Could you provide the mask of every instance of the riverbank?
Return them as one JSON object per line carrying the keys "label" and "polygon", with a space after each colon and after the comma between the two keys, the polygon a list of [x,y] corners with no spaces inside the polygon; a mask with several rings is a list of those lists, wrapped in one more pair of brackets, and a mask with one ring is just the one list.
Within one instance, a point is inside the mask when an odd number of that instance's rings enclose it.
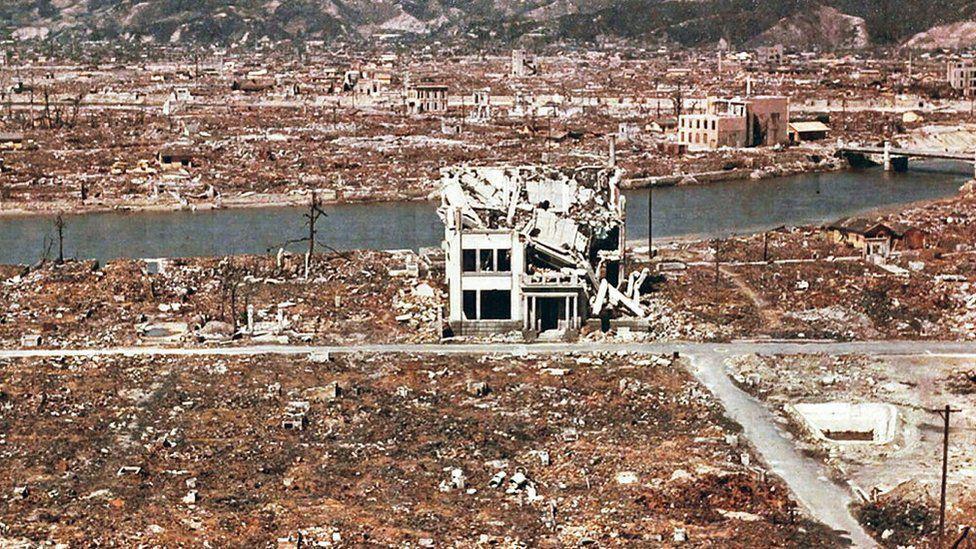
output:
{"label": "riverbank", "polygon": [[[775,227],[817,224],[881,207],[900,207],[915,202],[952,196],[967,179],[955,174],[924,172],[890,174],[875,169],[798,175],[789,177],[656,188],[653,197],[655,239],[693,236],[704,239],[759,232]],[[93,259],[216,256],[269,253],[282,247],[299,252],[300,244],[290,245],[308,233],[304,217],[308,197],[292,196],[277,202],[250,194],[239,207],[174,211],[157,204],[150,210],[105,210],[97,215],[69,215],[65,222],[64,245],[66,257]],[[418,198],[410,201],[330,204],[320,225],[318,241],[325,246],[345,250],[365,249],[380,250],[438,247],[443,239],[443,225],[436,213],[437,203]],[[0,217],[0,263],[35,263],[55,236],[51,217],[49,212]],[[647,238],[649,190],[626,190],[628,238],[643,243]]]}
{"label": "riverbank", "polygon": [[717,170],[629,179],[622,183],[622,187],[626,189],[640,189],[644,188],[680,186],[736,181],[755,181],[806,174],[825,173],[840,171],[851,168],[846,162],[829,155],[821,156],[813,154],[816,160],[808,158],[787,162],[777,163],[769,167],[756,169],[746,168],[736,168],[728,170]]}
{"label": "riverbank", "polygon": [[[0,203],[0,218],[10,217],[50,216],[59,214],[74,215],[117,213],[201,212],[223,210],[273,208],[307,207],[309,202],[308,193],[273,194],[269,193],[245,193],[237,196],[223,197],[216,201],[203,201],[185,204],[176,201],[164,203],[147,199],[100,201],[88,201],[83,203],[63,201],[35,203],[29,206],[24,203]],[[432,202],[430,195],[374,195],[359,197],[320,197],[320,204],[333,206],[338,205],[373,204],[396,202]]]}
{"label": "riverbank", "polygon": [[[178,199],[170,195],[144,196],[128,196],[124,198],[76,200],[66,199],[46,201],[0,201],[0,217],[47,216],[59,214],[76,215],[115,212],[164,212],[259,208],[278,208],[306,206],[309,200],[308,191],[303,189],[282,193],[261,193],[252,191],[235,194],[221,194],[217,198],[195,199],[183,196]],[[846,163],[833,157],[828,148],[792,148],[779,159],[774,156],[773,163],[760,167],[735,167],[736,162],[729,163],[729,169],[711,170],[645,177],[627,177],[620,183],[623,190],[633,190],[656,187],[700,185],[735,181],[748,182],[800,175],[841,171],[848,167]],[[432,183],[421,188],[384,191],[355,194],[328,189],[316,189],[320,203],[327,205],[366,204],[400,202],[437,201],[435,185]],[[703,159],[702,165],[714,164],[714,159]],[[756,164],[751,157],[738,163]],[[750,150],[751,155],[766,151]],[[712,153],[700,152],[691,154],[708,155]]]}

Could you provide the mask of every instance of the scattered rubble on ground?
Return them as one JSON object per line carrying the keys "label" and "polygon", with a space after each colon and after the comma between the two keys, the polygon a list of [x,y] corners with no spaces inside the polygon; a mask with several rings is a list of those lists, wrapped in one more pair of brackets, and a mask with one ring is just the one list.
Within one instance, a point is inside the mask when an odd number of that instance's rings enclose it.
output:
{"label": "scattered rubble on ground", "polygon": [[712,398],[669,358],[622,353],[542,357],[374,354],[325,356],[124,357],[0,360],[3,395],[0,443],[3,538],[75,543],[176,545],[181,543],[251,545],[312,543],[364,545],[466,545],[489,544],[543,546],[667,544],[676,539],[741,547],[764,545],[833,546],[834,535],[799,515],[784,485],[741,457],[748,452]]}
{"label": "scattered rubble on ground", "polygon": [[217,257],[164,260],[165,268],[158,273],[139,260],[118,260],[102,266],[92,261],[42,265],[36,268],[7,268],[0,283],[0,344],[9,347],[21,346],[22,334],[37,333],[43,346],[119,346],[137,344],[183,344],[229,342],[309,342],[336,343],[368,340],[376,342],[437,342],[440,336],[439,312],[444,283],[437,267],[413,252],[366,252],[325,253],[315,258],[311,280],[303,278],[303,255]]}
{"label": "scattered rubble on ground", "polygon": [[[976,432],[972,410],[976,408],[976,393],[963,382],[972,368],[972,361],[964,358],[837,356],[737,356],[726,364],[736,384],[763,400],[790,430],[797,446],[828,463],[839,480],[851,484],[860,497],[859,518],[886,547],[910,546],[936,547],[932,519],[938,520],[937,495],[940,489],[943,421],[937,411],[947,404],[963,411],[952,414],[949,453],[949,526],[971,524],[976,517],[976,494],[971,489],[976,479]],[[814,409],[814,421],[834,430],[823,437],[813,433],[801,416]],[[816,416],[816,408],[827,408],[827,415]]]}

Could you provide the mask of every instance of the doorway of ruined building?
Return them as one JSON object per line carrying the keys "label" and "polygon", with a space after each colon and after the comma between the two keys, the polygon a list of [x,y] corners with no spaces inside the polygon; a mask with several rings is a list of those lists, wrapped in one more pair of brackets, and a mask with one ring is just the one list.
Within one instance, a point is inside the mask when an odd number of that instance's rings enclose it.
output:
{"label": "doorway of ruined building", "polygon": [[524,331],[526,337],[532,339],[539,338],[545,340],[568,340],[574,338],[578,333],[581,324],[580,319],[579,298],[578,294],[562,293],[539,293],[525,296],[523,304],[525,314]]}
{"label": "doorway of ruined building", "polygon": [[750,146],[762,146],[766,144],[767,136],[767,131],[763,124],[757,115],[753,114],[750,114],[752,132]]}
{"label": "doorway of ruined building", "polygon": [[540,298],[537,300],[536,321],[539,333],[560,330],[561,321],[566,317],[565,303],[565,299],[561,298]]}

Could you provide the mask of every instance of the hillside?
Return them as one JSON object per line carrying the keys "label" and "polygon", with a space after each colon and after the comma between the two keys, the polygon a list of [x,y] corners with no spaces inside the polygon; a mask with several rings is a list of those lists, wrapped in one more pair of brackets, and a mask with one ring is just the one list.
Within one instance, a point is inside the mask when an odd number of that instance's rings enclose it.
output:
{"label": "hillside", "polygon": [[504,45],[529,34],[551,41],[592,41],[602,37],[621,38],[644,42],[675,42],[688,46],[709,45],[723,39],[738,45],[777,41],[809,47],[844,49],[898,43],[924,33],[942,28],[953,30],[949,25],[976,18],[976,0],[944,0],[935,11],[928,0],[824,0],[822,4],[801,0],[5,0],[0,3],[0,36],[7,35],[19,40],[86,38],[194,45],[249,43],[261,38],[302,40],[343,38],[357,41],[379,33]]}

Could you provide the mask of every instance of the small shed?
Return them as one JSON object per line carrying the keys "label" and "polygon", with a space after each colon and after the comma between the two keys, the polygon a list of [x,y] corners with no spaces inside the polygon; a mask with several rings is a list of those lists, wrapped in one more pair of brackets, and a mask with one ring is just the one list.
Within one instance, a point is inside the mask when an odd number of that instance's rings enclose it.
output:
{"label": "small shed", "polygon": [[885,242],[887,250],[894,251],[900,248],[909,249],[919,249],[925,247],[925,234],[922,230],[899,223],[890,222],[851,217],[838,220],[825,227],[828,237],[834,242],[847,244],[862,251],[868,248],[869,243]]}
{"label": "small shed", "polygon": [[789,125],[789,138],[792,143],[799,143],[805,141],[819,141],[827,138],[830,130],[829,126],[819,121],[811,121],[807,122],[791,122]]}

